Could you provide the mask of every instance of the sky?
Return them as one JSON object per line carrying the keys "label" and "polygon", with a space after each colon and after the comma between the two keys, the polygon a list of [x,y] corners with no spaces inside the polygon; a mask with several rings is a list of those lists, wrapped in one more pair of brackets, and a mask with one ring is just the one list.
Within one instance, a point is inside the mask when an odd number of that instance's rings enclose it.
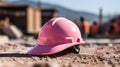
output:
{"label": "sky", "polygon": [[103,10],[103,14],[116,14],[120,13],[120,0],[40,0],[43,2],[49,3],[53,4],[60,5],[73,10],[82,11],[91,12],[97,14],[99,13],[99,9],[102,8]]}
{"label": "sky", "polygon": [[103,9],[103,13],[104,15],[115,14],[120,14],[120,0],[31,0],[34,1],[39,1],[52,4],[59,5],[73,10],[80,11],[91,12],[92,13],[99,14],[99,9],[102,8]]}

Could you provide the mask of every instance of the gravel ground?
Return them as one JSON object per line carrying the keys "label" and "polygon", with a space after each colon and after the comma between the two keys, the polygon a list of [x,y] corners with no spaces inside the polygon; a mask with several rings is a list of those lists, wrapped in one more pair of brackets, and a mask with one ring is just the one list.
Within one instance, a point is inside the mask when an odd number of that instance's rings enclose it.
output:
{"label": "gravel ground", "polygon": [[0,67],[89,67],[87,66],[92,67],[120,67],[120,45],[118,44],[119,45],[107,46],[99,46],[81,47],[81,52],[79,54],[75,54],[70,52],[67,50],[64,51],[54,55],[50,56],[35,56],[27,55],[26,53],[29,49],[33,48],[31,46],[15,44],[3,44],[5,45],[0,45]]}

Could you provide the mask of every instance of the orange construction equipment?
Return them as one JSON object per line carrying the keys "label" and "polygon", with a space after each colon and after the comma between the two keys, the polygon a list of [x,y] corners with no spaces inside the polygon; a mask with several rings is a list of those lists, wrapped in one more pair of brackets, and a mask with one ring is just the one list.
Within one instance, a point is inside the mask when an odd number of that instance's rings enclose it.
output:
{"label": "orange construction equipment", "polygon": [[112,23],[113,28],[114,28],[112,33],[119,33],[119,27],[117,23]]}
{"label": "orange construction equipment", "polygon": [[83,22],[84,32],[89,32],[90,28],[88,22],[85,21]]}
{"label": "orange construction equipment", "polygon": [[91,33],[94,35],[98,34],[99,28],[99,26],[97,25],[93,25],[91,28]]}

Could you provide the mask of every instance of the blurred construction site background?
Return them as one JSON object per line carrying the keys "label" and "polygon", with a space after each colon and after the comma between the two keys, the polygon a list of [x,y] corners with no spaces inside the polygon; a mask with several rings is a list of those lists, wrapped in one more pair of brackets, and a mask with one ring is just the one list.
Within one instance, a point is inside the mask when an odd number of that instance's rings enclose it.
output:
{"label": "blurred construction site background", "polygon": [[[38,34],[41,28],[46,22],[52,18],[59,17],[64,17],[72,21],[78,26],[80,30],[82,35],[83,35],[84,39],[89,38],[108,38],[113,39],[120,38],[120,13],[119,7],[117,7],[115,8],[114,6],[112,7],[116,9],[112,9],[111,5],[110,4],[106,4],[111,7],[111,10],[109,14],[108,15],[106,9],[104,9],[104,6],[102,6],[96,9],[92,8],[94,4],[97,0],[96,1],[92,3],[92,1],[88,4],[86,0],[86,4],[88,5],[81,4],[84,3],[85,3],[85,1],[83,2],[78,0],[78,1],[74,2],[71,5],[72,1],[69,2],[66,0],[66,2],[62,1],[64,2],[57,0],[53,0],[53,2],[52,4],[52,0],[44,0],[46,1],[40,0],[0,0],[0,35],[2,39],[2,35],[3,36],[9,39],[18,39],[22,38],[24,39],[28,36],[32,37],[36,39],[36,37]],[[82,7],[86,9],[84,12],[84,9],[79,10],[75,10],[75,9],[80,8],[82,8]],[[120,2],[116,0],[113,2],[117,4],[115,5],[120,6],[116,3],[118,2]],[[98,12],[92,12],[93,9]],[[67,2],[71,4],[65,5]],[[104,3],[100,3],[100,5],[104,5]],[[77,7],[76,5],[75,7],[75,3],[77,2]],[[87,9],[88,7],[89,9],[88,11]],[[104,14],[104,10],[106,11]],[[112,3],[112,2],[113,1],[109,2]],[[70,6],[74,5],[73,6],[73,7]],[[98,6],[96,5],[94,5],[94,6]],[[88,25],[85,24],[88,23]],[[28,38],[31,39],[33,38]],[[76,8],[74,9],[72,8]],[[99,3],[99,0],[98,1]],[[79,5],[78,3],[79,2]],[[92,6],[89,6],[90,5]],[[89,11],[90,10],[92,11]],[[116,11],[113,11],[114,10]]]}

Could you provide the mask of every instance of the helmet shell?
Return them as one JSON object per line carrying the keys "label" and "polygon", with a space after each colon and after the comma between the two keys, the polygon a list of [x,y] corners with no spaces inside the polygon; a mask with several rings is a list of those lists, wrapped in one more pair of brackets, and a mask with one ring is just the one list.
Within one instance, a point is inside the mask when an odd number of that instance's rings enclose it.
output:
{"label": "helmet shell", "polygon": [[44,55],[53,54],[61,51],[77,44],[81,44],[80,45],[84,43],[85,43],[82,38],[81,35],[79,28],[71,21],[65,18],[61,17],[57,18],[54,18],[48,21],[42,28],[39,33],[37,41],[37,46],[36,46],[27,53],[29,54],[40,55]]}
{"label": "helmet shell", "polygon": [[71,21],[67,19],[63,18],[54,18],[52,19],[46,23],[43,27],[40,32],[37,40],[37,44],[42,45],[47,45],[58,44],[69,43],[66,41],[71,40],[70,43],[75,43],[76,42],[80,43],[81,39],[82,40],[80,31],[78,27]]}

